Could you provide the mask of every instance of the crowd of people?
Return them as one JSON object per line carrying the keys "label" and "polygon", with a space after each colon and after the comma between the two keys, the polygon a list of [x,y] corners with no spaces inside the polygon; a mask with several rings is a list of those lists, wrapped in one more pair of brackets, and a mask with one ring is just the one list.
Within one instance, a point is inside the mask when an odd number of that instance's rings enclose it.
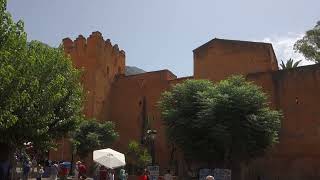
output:
{"label": "crowd of people", "polygon": [[[62,161],[52,161],[48,160],[39,162],[36,161],[36,159],[31,160],[22,156],[23,157],[17,157],[18,162],[20,162],[22,172],[20,174],[21,179],[26,180],[30,178],[35,178],[38,180],[44,179],[49,180],[66,179],[71,176],[68,175],[72,174],[73,179],[78,180],[82,180],[87,178],[88,172],[85,163],[78,161],[75,165],[73,169],[73,173],[70,173],[71,167],[71,163]],[[117,179],[122,180],[128,180],[128,173],[122,168],[116,173],[114,169],[110,169],[106,167],[101,165],[97,165],[93,177],[96,180],[113,180]],[[150,172],[146,169],[142,169],[144,170],[140,171],[139,180],[151,180]],[[170,170],[167,170],[165,174],[158,179],[165,180],[173,180],[173,176],[171,175]],[[206,179],[213,180],[209,175]]]}
{"label": "crowd of people", "polygon": [[[139,180],[151,180],[150,172],[146,169],[145,169],[141,172],[140,173]],[[167,171],[163,176],[158,178],[158,179],[163,180],[173,180],[173,176],[171,174],[170,170],[167,170]]]}
{"label": "crowd of people", "polygon": [[117,179],[122,180],[126,180],[128,179],[128,175],[124,169],[120,169],[118,176],[118,178],[116,177],[115,170],[113,169],[106,168],[105,166],[99,165],[97,166],[95,174],[94,179],[99,180],[113,180]]}
{"label": "crowd of people", "polygon": [[[150,178],[150,174],[147,169],[144,169],[144,170],[139,177],[139,180],[151,180]],[[172,175],[171,174],[170,170],[166,170],[168,171],[161,177],[159,177],[159,180],[172,180],[174,179]],[[205,180],[215,180],[214,176],[209,175],[207,176],[206,176]]]}
{"label": "crowd of people", "polygon": [[[49,180],[66,179],[70,174],[70,164],[63,161],[59,161],[61,162],[47,160],[38,164],[35,160],[30,161],[28,158],[24,159],[23,158],[18,161],[21,163],[21,171],[19,179],[26,180],[30,178],[35,178],[38,180],[44,179]],[[106,168],[106,167],[99,165],[96,169],[96,171],[94,175],[94,179],[99,180],[116,180],[114,179],[126,180],[128,179],[128,175],[124,169],[120,169],[118,176],[115,179],[115,170]],[[78,161],[74,169],[74,173],[71,173],[74,180],[82,180],[87,179],[88,172],[85,163]]]}
{"label": "crowd of people", "polygon": [[[119,177],[115,177],[115,170],[113,169],[109,169],[103,166],[99,165],[98,169],[97,167],[96,175],[94,178],[94,179],[99,180],[113,180],[117,179],[122,180],[126,180],[128,179],[128,175],[124,169],[120,169],[119,173],[117,176]],[[140,171],[139,180],[151,180],[149,171],[147,169],[143,169],[145,170]],[[173,180],[173,176],[171,175],[170,170],[166,170],[168,171],[162,176],[164,177],[159,177],[159,179],[164,180]]]}
{"label": "crowd of people", "polygon": [[[22,179],[25,180],[31,177],[36,177],[37,180],[46,179],[52,180],[63,179],[67,179],[70,173],[70,162],[68,162],[60,161],[61,162],[47,160],[43,163],[43,167],[40,163],[35,169],[32,163],[33,162],[27,161],[23,162],[22,171]],[[75,170],[75,174],[74,179],[79,180],[88,178],[87,177],[87,169],[84,163],[78,161],[76,164]]]}
{"label": "crowd of people", "polygon": [[[30,178],[32,173],[32,177],[36,177],[37,180],[45,179],[48,180],[66,179],[70,173],[70,167],[67,165],[71,165],[62,161],[61,162],[53,161],[48,160],[44,162],[43,167],[41,164],[37,164],[34,160],[32,161],[24,161],[22,168],[22,180],[26,180]],[[98,180],[113,180],[117,179],[122,180],[128,180],[128,175],[124,169],[120,169],[116,176],[115,170],[107,168],[101,165],[98,165],[94,174],[93,179]],[[87,169],[86,165],[82,162],[78,161],[74,169],[73,179],[78,180],[83,180],[87,178]],[[141,171],[138,180],[151,180],[149,170],[145,169]],[[173,180],[173,176],[171,174],[170,170],[166,170],[168,171],[162,176],[158,179],[165,180]],[[207,176],[205,180],[214,180],[214,176]]]}
{"label": "crowd of people", "polygon": [[66,178],[69,172],[67,167],[65,166],[64,162],[50,161],[48,160],[43,163],[44,164],[39,164],[35,166],[32,162],[23,162],[22,169],[22,179],[25,180],[31,177],[36,177],[37,180],[41,180],[42,178],[46,178],[52,180],[56,180],[58,177],[58,175],[61,179]]}
{"label": "crowd of people", "polygon": [[[35,178],[38,180],[44,179],[49,180],[66,179],[71,174],[73,175],[73,179],[78,180],[82,180],[87,179],[88,172],[85,163],[80,161],[76,162],[74,169],[74,173],[70,173],[70,162],[66,162],[60,161],[61,162],[47,160],[38,164],[36,160],[34,159],[31,161],[27,159],[20,159],[22,163],[22,179],[25,180],[29,179],[31,177]],[[113,180],[117,179],[122,180],[128,180],[128,173],[122,168],[116,173],[114,169],[110,169],[106,167],[101,165],[97,165],[92,179],[99,180]],[[151,180],[150,172],[146,169],[142,169],[144,170],[140,171],[139,180]],[[173,176],[171,174],[170,170],[167,170],[165,174],[158,179],[165,180],[173,180]],[[214,180],[214,176],[207,176],[205,180]]]}

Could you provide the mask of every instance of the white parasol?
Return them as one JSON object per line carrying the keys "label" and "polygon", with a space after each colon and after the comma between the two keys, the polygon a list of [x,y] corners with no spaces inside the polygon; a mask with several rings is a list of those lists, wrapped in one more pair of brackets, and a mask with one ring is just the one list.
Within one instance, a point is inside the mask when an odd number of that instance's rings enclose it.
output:
{"label": "white parasol", "polygon": [[108,148],[108,149],[95,150],[93,153],[93,160],[99,164],[111,169],[112,169],[124,166],[126,165],[125,158],[124,154],[123,154],[112,149]]}

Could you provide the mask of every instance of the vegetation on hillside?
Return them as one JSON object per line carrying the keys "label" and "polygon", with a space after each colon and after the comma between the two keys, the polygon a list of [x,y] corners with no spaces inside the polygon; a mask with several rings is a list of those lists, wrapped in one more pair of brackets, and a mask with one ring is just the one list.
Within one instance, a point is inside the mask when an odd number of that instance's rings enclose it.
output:
{"label": "vegetation on hillside", "polygon": [[133,66],[126,66],[125,69],[125,75],[128,75],[126,76],[130,75],[134,75],[138,74],[145,73],[145,71],[137,67]]}

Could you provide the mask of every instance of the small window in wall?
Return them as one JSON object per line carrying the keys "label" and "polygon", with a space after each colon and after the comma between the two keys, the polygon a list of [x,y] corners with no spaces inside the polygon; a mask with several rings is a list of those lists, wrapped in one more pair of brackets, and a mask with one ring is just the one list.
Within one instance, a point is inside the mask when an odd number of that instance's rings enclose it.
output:
{"label": "small window in wall", "polygon": [[107,66],[107,75],[109,75],[109,66]]}

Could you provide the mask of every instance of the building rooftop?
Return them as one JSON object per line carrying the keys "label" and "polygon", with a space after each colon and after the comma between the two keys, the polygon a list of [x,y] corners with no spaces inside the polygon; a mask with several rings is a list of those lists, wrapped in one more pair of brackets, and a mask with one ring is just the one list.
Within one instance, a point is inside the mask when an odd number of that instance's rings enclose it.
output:
{"label": "building rooftop", "polygon": [[238,43],[250,45],[250,44],[255,45],[259,44],[260,45],[271,46],[272,48],[272,44],[271,43],[259,42],[249,41],[235,40],[223,39],[215,38],[211,40],[204,44],[193,50],[193,52],[196,52],[200,50],[208,47],[209,45],[220,41],[220,42],[233,43]]}

